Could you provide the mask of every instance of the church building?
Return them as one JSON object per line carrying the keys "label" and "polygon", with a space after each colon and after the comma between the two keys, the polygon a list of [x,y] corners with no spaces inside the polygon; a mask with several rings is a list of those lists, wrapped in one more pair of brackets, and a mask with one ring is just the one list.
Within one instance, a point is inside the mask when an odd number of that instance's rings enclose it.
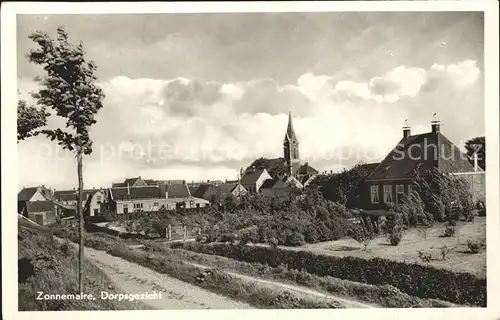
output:
{"label": "church building", "polygon": [[299,142],[295,133],[291,114],[289,112],[288,123],[283,143],[283,147],[284,157],[269,159],[262,158],[255,160],[245,172],[242,179],[245,180],[245,176],[255,175],[254,172],[265,169],[273,179],[283,181],[286,185],[301,188],[308,184],[319,172],[307,163],[301,164],[299,154]]}

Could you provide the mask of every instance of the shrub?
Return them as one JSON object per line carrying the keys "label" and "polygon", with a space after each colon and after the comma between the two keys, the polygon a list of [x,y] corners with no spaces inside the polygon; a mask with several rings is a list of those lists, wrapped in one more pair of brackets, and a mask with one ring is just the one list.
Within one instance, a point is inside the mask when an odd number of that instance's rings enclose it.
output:
{"label": "shrub", "polygon": [[432,254],[424,252],[425,251],[420,250],[419,252],[418,250],[418,257],[420,258],[422,262],[428,263],[433,260]]}
{"label": "shrub", "polygon": [[376,236],[372,222],[368,219],[368,221],[364,221],[362,220],[360,224],[353,225],[350,227],[350,231],[349,233],[352,238],[364,246],[364,251],[366,251],[368,245]]}
{"label": "shrub", "polygon": [[396,246],[401,242],[403,234],[401,230],[395,230],[388,235],[388,240],[391,245]]}
{"label": "shrub", "polygon": [[443,260],[446,260],[447,256],[447,255],[450,251],[450,247],[449,249],[446,245],[443,245],[440,249],[441,255]]}
{"label": "shrub", "polygon": [[441,236],[444,237],[451,237],[455,236],[456,230],[454,226],[447,226]]}
{"label": "shrub", "polygon": [[478,253],[484,251],[486,247],[486,240],[484,239],[480,240],[468,240],[467,243],[469,250],[473,253]]}
{"label": "shrub", "polygon": [[225,257],[247,262],[255,262],[275,267],[281,264],[287,264],[289,268],[306,270],[308,272],[322,277],[327,276],[359,282],[377,285],[391,285],[410,295],[430,299],[437,299],[449,301],[454,303],[481,306],[486,306],[486,279],[478,278],[471,274],[465,273],[457,273],[427,265],[411,264],[377,258],[368,259],[355,257],[342,257],[317,254],[306,251],[296,251],[265,247],[249,246],[233,246],[222,244],[205,245],[196,243],[185,243],[184,248],[192,251]]}

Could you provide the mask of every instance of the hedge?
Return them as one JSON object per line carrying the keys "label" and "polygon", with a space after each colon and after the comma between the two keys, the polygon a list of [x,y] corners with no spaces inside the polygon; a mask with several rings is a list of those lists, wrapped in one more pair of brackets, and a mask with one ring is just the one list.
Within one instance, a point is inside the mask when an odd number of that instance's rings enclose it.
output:
{"label": "hedge", "polygon": [[417,264],[411,264],[378,258],[367,259],[354,257],[341,257],[317,254],[306,251],[295,251],[276,248],[239,245],[217,244],[184,243],[183,248],[195,252],[221,256],[247,262],[255,262],[275,267],[282,264],[292,269],[303,270],[319,276],[331,276],[337,278],[376,285],[391,285],[408,294],[423,298],[445,300],[456,304],[486,307],[486,298],[487,294],[486,279],[478,278],[471,274],[465,273],[456,273],[443,269]]}

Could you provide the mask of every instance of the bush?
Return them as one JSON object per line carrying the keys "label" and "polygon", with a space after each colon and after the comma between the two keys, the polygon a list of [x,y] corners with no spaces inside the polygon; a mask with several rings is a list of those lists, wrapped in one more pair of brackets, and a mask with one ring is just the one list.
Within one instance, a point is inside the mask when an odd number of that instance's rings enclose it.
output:
{"label": "bush", "polygon": [[367,221],[362,220],[360,224],[352,225],[350,228],[349,235],[355,240],[364,246],[364,251],[366,251],[368,245],[376,236],[373,225],[370,219],[367,219]]}
{"label": "bush", "polygon": [[443,245],[440,250],[441,254],[443,260],[446,260],[447,256],[447,255],[450,251],[450,247],[449,249],[446,245]]}
{"label": "bush", "polygon": [[342,257],[316,254],[308,251],[294,251],[277,248],[250,246],[234,246],[222,244],[205,245],[196,243],[185,243],[184,249],[207,254],[221,256],[247,262],[255,262],[275,267],[281,264],[286,264],[290,268],[301,270],[323,277],[327,276],[359,282],[377,285],[391,285],[410,295],[430,299],[438,299],[460,304],[480,306],[486,306],[486,279],[478,278],[471,274],[465,273],[456,273],[426,265],[412,264],[377,258],[368,259],[355,257]]}
{"label": "bush", "polygon": [[469,250],[473,253],[479,253],[485,250],[486,246],[486,240],[484,239],[480,240],[468,240],[467,243]]}
{"label": "bush", "polygon": [[393,246],[397,246],[401,242],[403,234],[401,230],[397,230],[399,231],[394,231],[388,235],[388,239],[389,243]]}
{"label": "bush", "polygon": [[455,236],[456,230],[454,226],[447,226],[444,231],[442,235],[440,236],[445,237],[451,237]]}

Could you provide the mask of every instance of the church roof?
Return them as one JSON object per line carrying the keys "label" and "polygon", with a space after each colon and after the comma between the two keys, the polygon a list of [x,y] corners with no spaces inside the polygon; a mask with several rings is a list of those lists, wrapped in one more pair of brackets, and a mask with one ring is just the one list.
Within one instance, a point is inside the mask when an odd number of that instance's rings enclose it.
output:
{"label": "church roof", "polygon": [[287,131],[285,136],[285,140],[293,140],[297,141],[297,140],[294,129],[292,119],[291,112],[289,112],[289,118],[288,122]]}

